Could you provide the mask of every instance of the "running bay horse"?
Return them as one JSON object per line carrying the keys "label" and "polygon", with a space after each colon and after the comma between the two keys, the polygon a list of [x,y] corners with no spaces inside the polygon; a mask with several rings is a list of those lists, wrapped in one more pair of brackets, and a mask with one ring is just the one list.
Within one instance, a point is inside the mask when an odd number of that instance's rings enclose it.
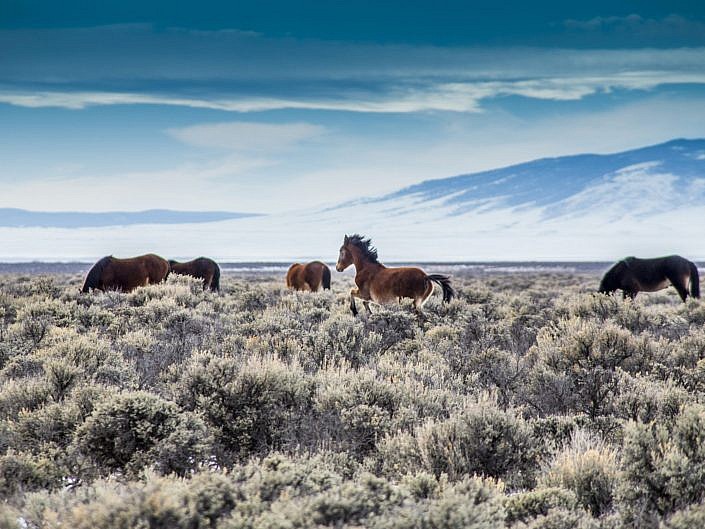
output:
{"label": "running bay horse", "polygon": [[106,290],[115,289],[129,292],[138,287],[163,282],[169,274],[169,263],[164,259],[154,254],[148,254],[131,258],[121,259],[110,256],[103,257],[90,269],[86,277],[81,292],[86,293],[93,289]]}
{"label": "running bay horse", "polygon": [[388,268],[378,261],[377,251],[372,245],[371,240],[356,234],[351,236],[345,235],[336,266],[337,272],[342,272],[352,264],[356,271],[355,281],[357,288],[352,289],[350,293],[350,307],[354,316],[358,314],[354,298],[360,298],[363,302],[364,307],[370,312],[369,302],[384,304],[395,302],[401,302],[402,298],[409,298],[413,300],[415,310],[419,313],[424,304],[433,292],[433,283],[438,284],[442,289],[444,302],[449,302],[455,294],[447,276],[436,274],[427,274],[419,268],[411,267],[398,267]]}
{"label": "running bay horse", "polygon": [[318,291],[321,286],[325,289],[330,289],[331,279],[331,275],[329,267],[325,264],[319,261],[313,261],[306,264],[295,263],[291,265],[287,273],[286,280],[286,287],[296,290],[309,290],[313,292]]}
{"label": "running bay horse", "polygon": [[639,291],[652,292],[667,288],[670,284],[675,287],[681,299],[685,302],[688,294],[695,298],[700,298],[699,277],[697,266],[692,262],[678,255],[647,259],[628,257],[614,264],[605,274],[599,286],[599,293],[611,293],[617,290],[622,290],[624,297],[635,298]]}
{"label": "running bay horse", "polygon": [[174,260],[169,260],[170,272],[180,275],[187,275],[203,280],[203,290],[209,289],[212,291],[219,291],[220,285],[220,269],[218,264],[210,258],[200,257],[187,262],[178,262]]}

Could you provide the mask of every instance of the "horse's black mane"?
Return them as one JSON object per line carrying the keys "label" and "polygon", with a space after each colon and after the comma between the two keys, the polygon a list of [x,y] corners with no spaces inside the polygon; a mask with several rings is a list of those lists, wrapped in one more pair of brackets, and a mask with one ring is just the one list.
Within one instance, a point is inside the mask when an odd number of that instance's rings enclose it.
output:
{"label": "horse's black mane", "polygon": [[109,255],[102,258],[90,269],[87,275],[82,288],[82,292],[86,293],[92,288],[98,288],[104,268],[107,266],[112,259],[112,255]]}
{"label": "horse's black mane", "polygon": [[374,263],[378,263],[378,257],[377,250],[372,244],[370,239],[358,234],[354,234],[347,237],[348,242],[356,247],[361,250],[366,259]]}

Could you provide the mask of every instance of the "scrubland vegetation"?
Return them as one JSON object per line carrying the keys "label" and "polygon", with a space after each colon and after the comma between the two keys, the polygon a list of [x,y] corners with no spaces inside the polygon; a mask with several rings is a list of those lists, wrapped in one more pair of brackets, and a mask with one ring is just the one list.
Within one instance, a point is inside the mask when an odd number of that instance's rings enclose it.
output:
{"label": "scrubland vegetation", "polygon": [[454,278],[459,298],[445,305],[436,294],[427,305],[421,323],[406,304],[353,318],[347,306],[351,277],[335,276],[332,292],[314,294],[286,292],[280,277],[223,278],[221,295],[201,291],[199,281],[174,276],[164,285],[139,289],[132,293],[78,294],[81,277],[68,275],[41,277],[0,275],[0,526],[37,528],[282,528],[315,527],[428,528],[684,528],[705,526],[705,302],[680,303],[674,290],[640,296],[635,302],[594,294],[597,276],[525,274]]}

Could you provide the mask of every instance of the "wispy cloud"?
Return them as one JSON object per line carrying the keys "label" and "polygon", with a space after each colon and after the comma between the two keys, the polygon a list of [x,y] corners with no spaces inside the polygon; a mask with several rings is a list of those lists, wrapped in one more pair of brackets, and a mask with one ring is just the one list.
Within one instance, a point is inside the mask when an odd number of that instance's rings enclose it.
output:
{"label": "wispy cloud", "polygon": [[153,95],[144,93],[63,91],[38,91],[34,92],[0,91],[0,103],[32,108],[53,107],[80,109],[92,106],[117,105],[156,105],[179,106],[244,113],[283,109],[323,110],[378,113],[402,113],[428,111],[481,112],[483,100],[503,96],[513,95],[537,99],[560,101],[578,100],[590,95],[619,89],[632,90],[648,90],[660,86],[678,84],[705,84],[705,72],[670,72],[666,71],[636,72],[603,76],[561,77],[507,81],[432,83],[425,86],[404,87],[394,85],[381,88],[379,93],[345,93],[314,98],[302,94],[297,97],[256,97],[245,95],[218,96],[197,98],[166,94]]}
{"label": "wispy cloud", "polygon": [[168,129],[168,133],[175,138],[192,146],[223,149],[248,152],[255,151],[265,151],[269,153],[283,149],[289,148],[304,141],[321,136],[325,131],[325,127],[308,123],[298,123],[276,124],[249,122],[229,122],[223,123],[203,124],[180,128]]}

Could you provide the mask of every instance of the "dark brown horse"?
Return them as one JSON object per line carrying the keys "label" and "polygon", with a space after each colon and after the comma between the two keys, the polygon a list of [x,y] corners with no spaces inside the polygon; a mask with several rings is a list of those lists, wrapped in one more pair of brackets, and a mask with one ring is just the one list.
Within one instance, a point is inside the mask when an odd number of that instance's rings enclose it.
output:
{"label": "dark brown horse", "polygon": [[695,298],[700,298],[699,277],[697,266],[692,262],[678,255],[647,259],[628,257],[616,263],[605,274],[599,286],[599,293],[611,293],[619,289],[623,291],[623,296],[633,298],[641,291],[652,292],[667,288],[669,284],[675,287],[679,295],[684,302],[689,294]]}
{"label": "dark brown horse", "polygon": [[204,257],[200,257],[187,262],[178,262],[174,260],[169,260],[170,271],[175,274],[192,276],[203,280],[203,286],[204,290],[209,289],[212,291],[218,291],[220,287],[220,269],[218,264],[211,259]]}
{"label": "dark brown horse", "polygon": [[306,264],[302,264],[298,263],[292,264],[287,273],[286,280],[287,287],[297,290],[309,290],[313,292],[318,291],[321,286],[325,289],[330,289],[331,275],[329,267],[322,262],[318,261],[313,261]]}
{"label": "dark brown horse", "polygon": [[119,259],[112,256],[107,256],[99,260],[89,271],[83,284],[82,291],[85,293],[92,289],[107,290],[115,289],[128,292],[138,287],[163,282],[169,274],[169,263],[164,259],[154,254],[147,254],[138,257]]}
{"label": "dark brown horse", "polygon": [[358,313],[355,302],[356,297],[362,299],[366,309],[370,312],[369,303],[385,304],[400,301],[404,298],[411,298],[414,303],[414,307],[418,313],[433,291],[433,283],[437,283],[443,290],[443,302],[449,302],[455,294],[447,276],[436,274],[429,275],[419,268],[411,267],[388,268],[379,262],[376,249],[372,246],[370,240],[356,234],[351,236],[345,236],[339,255],[336,268],[340,273],[353,264],[356,270],[355,282],[358,287],[351,290],[350,295],[350,307],[354,316]]}

